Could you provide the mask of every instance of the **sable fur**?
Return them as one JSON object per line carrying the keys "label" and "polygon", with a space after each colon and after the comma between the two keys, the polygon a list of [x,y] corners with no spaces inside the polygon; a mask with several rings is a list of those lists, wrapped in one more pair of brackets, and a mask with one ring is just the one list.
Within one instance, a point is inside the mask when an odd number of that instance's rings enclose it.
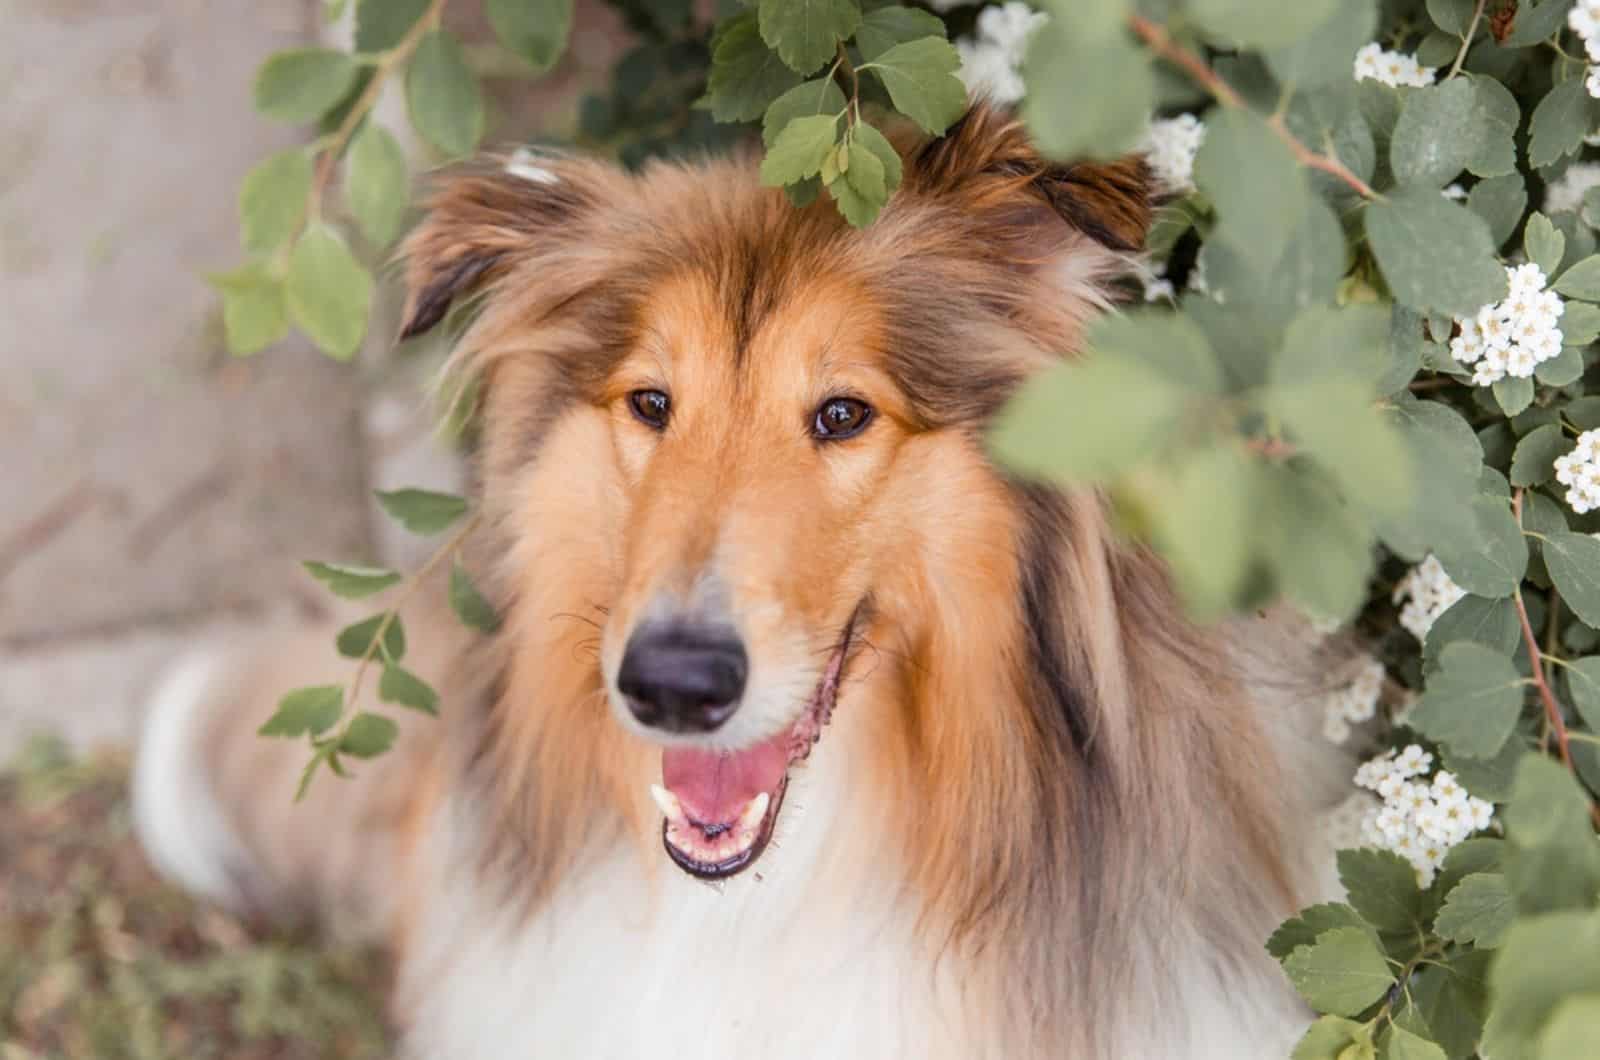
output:
{"label": "sable fur", "polygon": [[[833,724],[812,756],[848,755],[860,816],[817,826],[837,830],[813,868],[817,900],[867,886],[914,917],[927,967],[955,966],[967,1055],[1062,1056],[1196,1055],[1206,1020],[1249,1022],[1270,1009],[1277,1034],[1299,1014],[1260,946],[1271,926],[1312,894],[1295,742],[1320,659],[1283,616],[1210,631],[1187,625],[1156,559],[1115,539],[1099,498],[1011,480],[988,461],[981,440],[987,418],[1026,377],[1077,349],[1085,321],[1105,308],[1152,215],[1142,162],[1060,166],[1040,158],[1008,115],[977,108],[942,140],[903,143],[905,185],[870,229],[850,230],[826,200],[801,211],[755,181],[754,159],[655,165],[636,177],[583,158],[547,159],[548,184],[480,165],[444,179],[407,247],[408,334],[471,302],[452,368],[483,382],[479,491],[486,522],[471,561],[506,619],[499,635],[461,650],[445,687],[442,749],[368,767],[366,784],[404,791],[405,810],[382,818],[395,850],[347,884],[401,892],[389,928],[412,962],[398,1017],[464,960],[427,924],[447,895],[442,859],[473,883],[473,907],[498,923],[521,923],[629,850],[653,873],[664,859],[646,790],[660,753],[607,709],[607,675],[637,617],[662,593],[695,594],[711,571],[732,599],[760,674],[800,696],[855,608],[863,614]],[[244,767],[213,771],[277,896],[309,871],[258,837],[305,827],[326,836],[336,805],[314,824],[263,806]],[[804,438],[804,414],[842,381],[867,393],[880,417],[860,438],[823,451]],[[681,417],[658,439],[627,417],[625,393],[668,374]],[[245,739],[255,715],[230,722],[222,741]],[[1265,661],[1240,646],[1267,638],[1275,650]]]}

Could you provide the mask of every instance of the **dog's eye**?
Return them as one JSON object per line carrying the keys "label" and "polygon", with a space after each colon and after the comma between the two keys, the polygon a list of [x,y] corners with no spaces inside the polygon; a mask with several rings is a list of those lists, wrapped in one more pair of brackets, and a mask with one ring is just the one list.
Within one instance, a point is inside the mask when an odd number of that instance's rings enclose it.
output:
{"label": "dog's eye", "polygon": [[658,430],[664,429],[669,417],[671,406],[670,397],[665,393],[658,390],[645,389],[631,392],[628,397],[630,407],[636,416],[647,425]]}
{"label": "dog's eye", "polygon": [[862,431],[872,417],[873,409],[864,402],[852,398],[836,397],[826,401],[818,408],[812,430],[815,438],[829,440],[839,440],[852,437]]}

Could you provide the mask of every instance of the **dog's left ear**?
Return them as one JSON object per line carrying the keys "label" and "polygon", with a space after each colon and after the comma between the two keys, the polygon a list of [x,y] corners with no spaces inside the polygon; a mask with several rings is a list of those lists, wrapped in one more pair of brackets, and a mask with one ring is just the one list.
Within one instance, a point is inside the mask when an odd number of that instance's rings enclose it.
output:
{"label": "dog's left ear", "polygon": [[522,263],[580,238],[581,221],[592,209],[608,176],[597,164],[568,159],[519,156],[480,160],[443,175],[425,205],[426,218],[405,240],[400,254],[404,260],[407,296],[401,339],[428,331],[441,320],[452,305],[483,290]]}
{"label": "dog's left ear", "polygon": [[1032,259],[1047,260],[1070,233],[1078,233],[1113,251],[1138,251],[1143,245],[1151,223],[1154,208],[1151,176],[1142,158],[1133,156],[1110,162],[1059,163],[1045,158],[1036,149],[1021,122],[1010,112],[979,102],[941,137],[912,150],[907,160],[906,192],[950,202],[955,209],[982,218],[997,242]]}

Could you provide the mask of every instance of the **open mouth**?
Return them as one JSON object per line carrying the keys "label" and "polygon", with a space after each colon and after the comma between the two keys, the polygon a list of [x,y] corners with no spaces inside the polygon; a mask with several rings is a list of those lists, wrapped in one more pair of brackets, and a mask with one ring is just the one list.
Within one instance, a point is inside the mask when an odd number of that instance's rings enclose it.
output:
{"label": "open mouth", "polygon": [[669,857],[684,871],[703,879],[722,879],[738,873],[756,861],[770,842],[786,789],[790,767],[806,758],[831,718],[855,621],[853,614],[827,663],[817,687],[800,717],[788,729],[759,744],[738,751],[692,748],[669,748],[663,752],[662,785],[652,785],[651,792],[664,817],[663,844]]}

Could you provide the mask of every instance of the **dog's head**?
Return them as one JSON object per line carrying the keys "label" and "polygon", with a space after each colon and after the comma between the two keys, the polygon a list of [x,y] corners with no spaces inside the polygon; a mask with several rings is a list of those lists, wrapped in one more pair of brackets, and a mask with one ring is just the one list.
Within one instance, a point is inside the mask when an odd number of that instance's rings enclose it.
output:
{"label": "dog's head", "polygon": [[[1106,305],[1107,285],[1141,243],[1151,212],[1141,163],[1059,165],[1042,160],[1010,117],[980,108],[938,141],[905,145],[904,182],[877,222],[863,231],[846,227],[828,201],[797,211],[779,191],[759,187],[751,160],[656,166],[634,176],[593,161],[555,157],[463,172],[446,181],[408,247],[408,332],[426,330],[463,299],[478,303],[457,357],[484,384],[484,506],[503,548],[492,583],[511,617],[504,638],[515,662],[493,721],[513,785],[602,789],[643,806],[648,785],[665,820],[665,847],[678,866],[703,877],[727,876],[755,861],[771,836],[791,767],[809,754],[832,716],[889,711],[907,746],[955,743],[966,715],[985,712],[984,675],[1032,673],[1025,609],[1057,606],[1027,560],[1033,508],[984,455],[984,422],[1029,374],[1072,350],[1083,321]],[[926,662],[930,651],[946,656],[968,685],[958,689]],[[559,831],[555,810],[538,827]]]}

